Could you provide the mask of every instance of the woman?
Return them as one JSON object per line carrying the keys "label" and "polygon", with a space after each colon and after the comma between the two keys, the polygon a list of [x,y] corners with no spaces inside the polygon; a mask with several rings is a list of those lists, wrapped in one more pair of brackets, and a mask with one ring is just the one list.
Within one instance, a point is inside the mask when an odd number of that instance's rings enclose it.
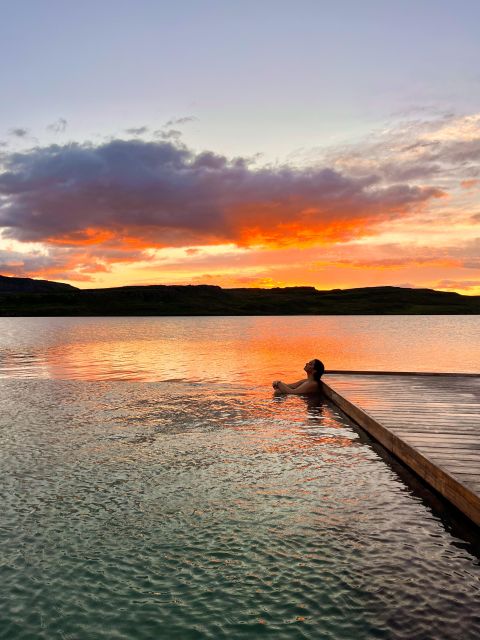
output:
{"label": "woman", "polygon": [[273,382],[272,385],[276,391],[287,394],[303,394],[318,393],[321,389],[320,379],[324,371],[324,365],[319,359],[313,359],[305,364],[304,370],[307,374],[308,378],[288,385],[278,380]]}

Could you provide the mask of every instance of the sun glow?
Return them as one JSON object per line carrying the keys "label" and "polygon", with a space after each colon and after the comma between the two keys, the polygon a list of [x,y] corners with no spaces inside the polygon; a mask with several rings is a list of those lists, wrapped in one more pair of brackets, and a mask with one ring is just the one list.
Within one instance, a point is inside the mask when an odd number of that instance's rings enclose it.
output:
{"label": "sun glow", "polygon": [[324,151],[316,163],[295,166],[260,165],[241,158],[230,159],[210,151],[196,152],[180,142],[167,140],[113,139],[105,142],[30,148],[14,153],[3,153],[10,170],[0,175],[0,187],[4,195],[0,212],[0,274],[45,278],[90,288],[139,284],[214,284],[226,287],[257,287],[312,286],[323,289],[388,285],[434,288],[474,295],[480,290],[480,184],[474,167],[479,140],[480,113],[462,117],[448,117],[394,124],[355,144]]}

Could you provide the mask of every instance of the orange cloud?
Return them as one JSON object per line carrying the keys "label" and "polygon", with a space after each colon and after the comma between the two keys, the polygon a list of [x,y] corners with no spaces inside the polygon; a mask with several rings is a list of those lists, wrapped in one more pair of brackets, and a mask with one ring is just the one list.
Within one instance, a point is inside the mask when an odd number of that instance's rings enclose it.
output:
{"label": "orange cloud", "polygon": [[67,234],[63,234],[49,237],[44,240],[47,244],[71,247],[72,246],[82,246],[97,245],[104,244],[116,236],[112,230],[103,229],[87,228],[86,229],[73,231]]}
{"label": "orange cloud", "polygon": [[464,189],[471,189],[475,187],[480,184],[480,180],[476,179],[467,179],[469,180],[464,180],[460,182],[460,186]]}
{"label": "orange cloud", "polygon": [[426,265],[447,268],[462,266],[462,261],[451,258],[440,258],[426,257],[412,258],[406,257],[398,258],[389,258],[366,260],[344,260],[333,262],[318,262],[316,266],[332,266],[379,270],[390,269],[395,269],[401,267]]}

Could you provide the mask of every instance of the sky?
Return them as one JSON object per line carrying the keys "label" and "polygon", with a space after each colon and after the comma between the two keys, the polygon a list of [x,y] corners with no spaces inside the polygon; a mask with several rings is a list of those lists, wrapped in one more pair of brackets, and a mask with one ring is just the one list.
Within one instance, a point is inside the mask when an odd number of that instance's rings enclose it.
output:
{"label": "sky", "polygon": [[438,289],[480,296],[480,3],[476,0],[247,0],[237,1],[87,0],[0,0],[3,28],[0,49],[0,274],[54,280],[85,288],[141,284],[212,284],[224,287],[314,286],[323,289],[390,285]]}

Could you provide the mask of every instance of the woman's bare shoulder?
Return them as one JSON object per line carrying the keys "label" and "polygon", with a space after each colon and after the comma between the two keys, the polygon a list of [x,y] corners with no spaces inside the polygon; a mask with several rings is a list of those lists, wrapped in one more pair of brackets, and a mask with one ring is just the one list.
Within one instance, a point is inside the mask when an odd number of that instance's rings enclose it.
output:
{"label": "woman's bare shoulder", "polygon": [[314,393],[319,392],[320,388],[319,384],[315,381],[310,380],[306,379],[308,380],[303,381],[303,383],[297,387],[297,390],[302,393]]}
{"label": "woman's bare shoulder", "polygon": [[293,383],[292,383],[287,386],[290,386],[292,388],[296,388],[305,383],[309,381],[307,380],[309,379],[305,378]]}

